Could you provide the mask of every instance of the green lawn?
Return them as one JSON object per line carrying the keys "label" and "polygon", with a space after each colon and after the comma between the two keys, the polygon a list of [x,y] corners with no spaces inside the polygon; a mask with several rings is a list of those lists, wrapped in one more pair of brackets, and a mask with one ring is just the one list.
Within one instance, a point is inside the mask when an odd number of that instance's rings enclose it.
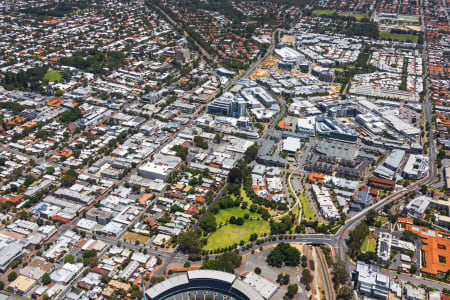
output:
{"label": "green lawn", "polygon": [[316,217],[313,212],[310,204],[307,198],[304,194],[301,194],[299,197],[302,207],[302,213],[304,219],[309,220],[315,221],[316,219]]}
{"label": "green lawn", "polygon": [[330,10],[313,10],[312,13],[313,16],[330,15],[331,15],[336,11]]}
{"label": "green lawn", "polygon": [[415,43],[417,43],[418,39],[418,36],[414,35],[403,34],[393,33],[383,31],[379,31],[379,38],[385,40],[391,39],[392,40],[404,42],[409,41]]}
{"label": "green lawn", "polygon": [[248,242],[251,234],[256,233],[260,236],[265,233],[270,233],[270,226],[268,221],[260,220],[246,220],[244,225],[240,226],[235,224],[228,224],[218,229],[208,237],[208,243],[202,248],[205,250],[212,250],[227,247],[232,245],[236,243],[237,245],[242,240]]}
{"label": "green lawn", "polygon": [[260,215],[259,214],[250,212],[248,209],[243,209],[239,207],[232,207],[234,208],[221,209],[215,216],[217,225],[224,223],[229,220],[231,216],[240,217],[244,217],[245,214],[249,214],[250,218],[255,217],[259,217]]}
{"label": "green lawn", "polygon": [[370,238],[367,237],[364,241],[362,246],[361,247],[361,252],[365,253],[368,252],[375,252],[376,247],[376,243],[374,239]]}
{"label": "green lawn", "polygon": [[50,82],[54,82],[62,80],[62,76],[60,72],[56,70],[50,70],[44,75],[44,79],[46,79]]}

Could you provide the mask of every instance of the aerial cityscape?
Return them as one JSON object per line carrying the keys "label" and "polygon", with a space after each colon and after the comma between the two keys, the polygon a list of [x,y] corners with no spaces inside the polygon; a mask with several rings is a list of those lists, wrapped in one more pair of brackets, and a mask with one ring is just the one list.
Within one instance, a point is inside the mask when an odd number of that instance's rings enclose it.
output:
{"label": "aerial cityscape", "polygon": [[450,300],[450,2],[439,0],[271,0],[0,0],[0,300],[26,299],[265,300],[327,300],[366,299]]}

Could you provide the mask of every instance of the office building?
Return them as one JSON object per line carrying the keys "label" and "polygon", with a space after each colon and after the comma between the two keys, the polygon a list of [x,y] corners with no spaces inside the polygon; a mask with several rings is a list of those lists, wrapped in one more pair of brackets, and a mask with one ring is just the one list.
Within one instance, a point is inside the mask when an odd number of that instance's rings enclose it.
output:
{"label": "office building", "polygon": [[381,232],[381,233],[378,239],[377,250],[377,260],[381,263],[386,264],[390,258],[391,247],[391,243],[392,237],[390,233],[386,232]]}
{"label": "office building", "polygon": [[387,300],[389,296],[389,288],[390,284],[389,277],[382,274],[379,266],[372,265],[358,260],[356,268],[352,274],[352,280],[354,281],[355,287],[360,296],[364,296],[371,297],[376,299]]}
{"label": "office building", "polygon": [[222,115],[229,116],[237,118],[244,116],[246,116],[246,105],[245,101],[241,98],[237,97],[230,93],[226,93],[219,97],[213,100],[208,106],[208,113],[216,115]]}
{"label": "office building", "polygon": [[403,170],[402,175],[404,178],[411,179],[419,179],[425,177],[428,172],[429,168],[429,158],[423,155],[417,155],[411,154],[408,159]]}
{"label": "office building", "polygon": [[316,117],[316,132],[319,137],[328,137],[328,138],[342,141],[352,143],[356,143],[358,135],[356,131],[340,121],[338,119],[325,117]]}
{"label": "office building", "polygon": [[423,218],[425,214],[426,209],[429,207],[430,203],[433,199],[427,196],[420,196],[410,201],[404,208],[404,212],[408,214],[410,216],[416,218]]}

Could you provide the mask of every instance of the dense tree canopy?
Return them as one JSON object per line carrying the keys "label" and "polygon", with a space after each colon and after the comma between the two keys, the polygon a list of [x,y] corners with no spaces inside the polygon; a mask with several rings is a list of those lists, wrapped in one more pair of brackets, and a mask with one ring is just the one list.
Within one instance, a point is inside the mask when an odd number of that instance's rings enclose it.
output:
{"label": "dense tree canopy", "polygon": [[274,234],[283,234],[289,231],[291,228],[293,224],[292,220],[290,216],[286,216],[282,218],[280,222],[277,222],[273,220],[270,221],[271,233]]}
{"label": "dense tree canopy", "polygon": [[201,248],[202,246],[199,237],[196,232],[191,231],[189,232],[182,232],[178,237],[177,242],[178,240],[178,245],[181,251],[185,253],[192,254],[197,254],[201,252]]}
{"label": "dense tree canopy", "polygon": [[279,243],[276,248],[271,251],[267,257],[267,263],[271,266],[278,267],[282,267],[283,265],[290,266],[298,266],[300,262],[300,252],[295,248],[286,243]]}
{"label": "dense tree canopy", "polygon": [[201,268],[202,269],[206,269],[222,271],[230,273],[234,273],[234,269],[240,266],[242,262],[242,258],[237,252],[233,251],[231,252],[227,252],[219,256],[215,259],[213,260],[209,260],[205,261]]}
{"label": "dense tree canopy", "polygon": [[213,213],[209,212],[208,212],[204,214],[203,218],[200,222],[200,226],[204,231],[209,232],[213,232],[215,231],[217,226],[215,217]]}
{"label": "dense tree canopy", "polygon": [[360,249],[363,243],[364,239],[368,236],[369,232],[369,228],[367,224],[365,223],[361,223],[351,232],[350,233],[350,237],[348,241],[349,248],[351,249],[351,255],[354,256],[358,255],[360,253]]}
{"label": "dense tree canopy", "polygon": [[70,123],[82,118],[82,114],[81,110],[77,107],[75,107],[70,110],[70,111],[63,112],[60,116],[60,120],[65,123]]}

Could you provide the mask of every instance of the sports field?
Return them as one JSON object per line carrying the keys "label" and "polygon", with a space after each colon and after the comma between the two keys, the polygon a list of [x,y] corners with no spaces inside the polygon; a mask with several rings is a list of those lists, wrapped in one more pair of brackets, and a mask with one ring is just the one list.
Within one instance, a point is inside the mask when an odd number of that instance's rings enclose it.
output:
{"label": "sports field", "polygon": [[313,10],[312,13],[313,16],[332,15],[335,11],[331,10]]}
{"label": "sports field", "polygon": [[417,43],[418,39],[418,36],[414,35],[404,34],[392,33],[383,31],[379,31],[379,38],[384,40],[388,40],[389,39],[397,41],[404,42],[411,41],[409,42]]}

